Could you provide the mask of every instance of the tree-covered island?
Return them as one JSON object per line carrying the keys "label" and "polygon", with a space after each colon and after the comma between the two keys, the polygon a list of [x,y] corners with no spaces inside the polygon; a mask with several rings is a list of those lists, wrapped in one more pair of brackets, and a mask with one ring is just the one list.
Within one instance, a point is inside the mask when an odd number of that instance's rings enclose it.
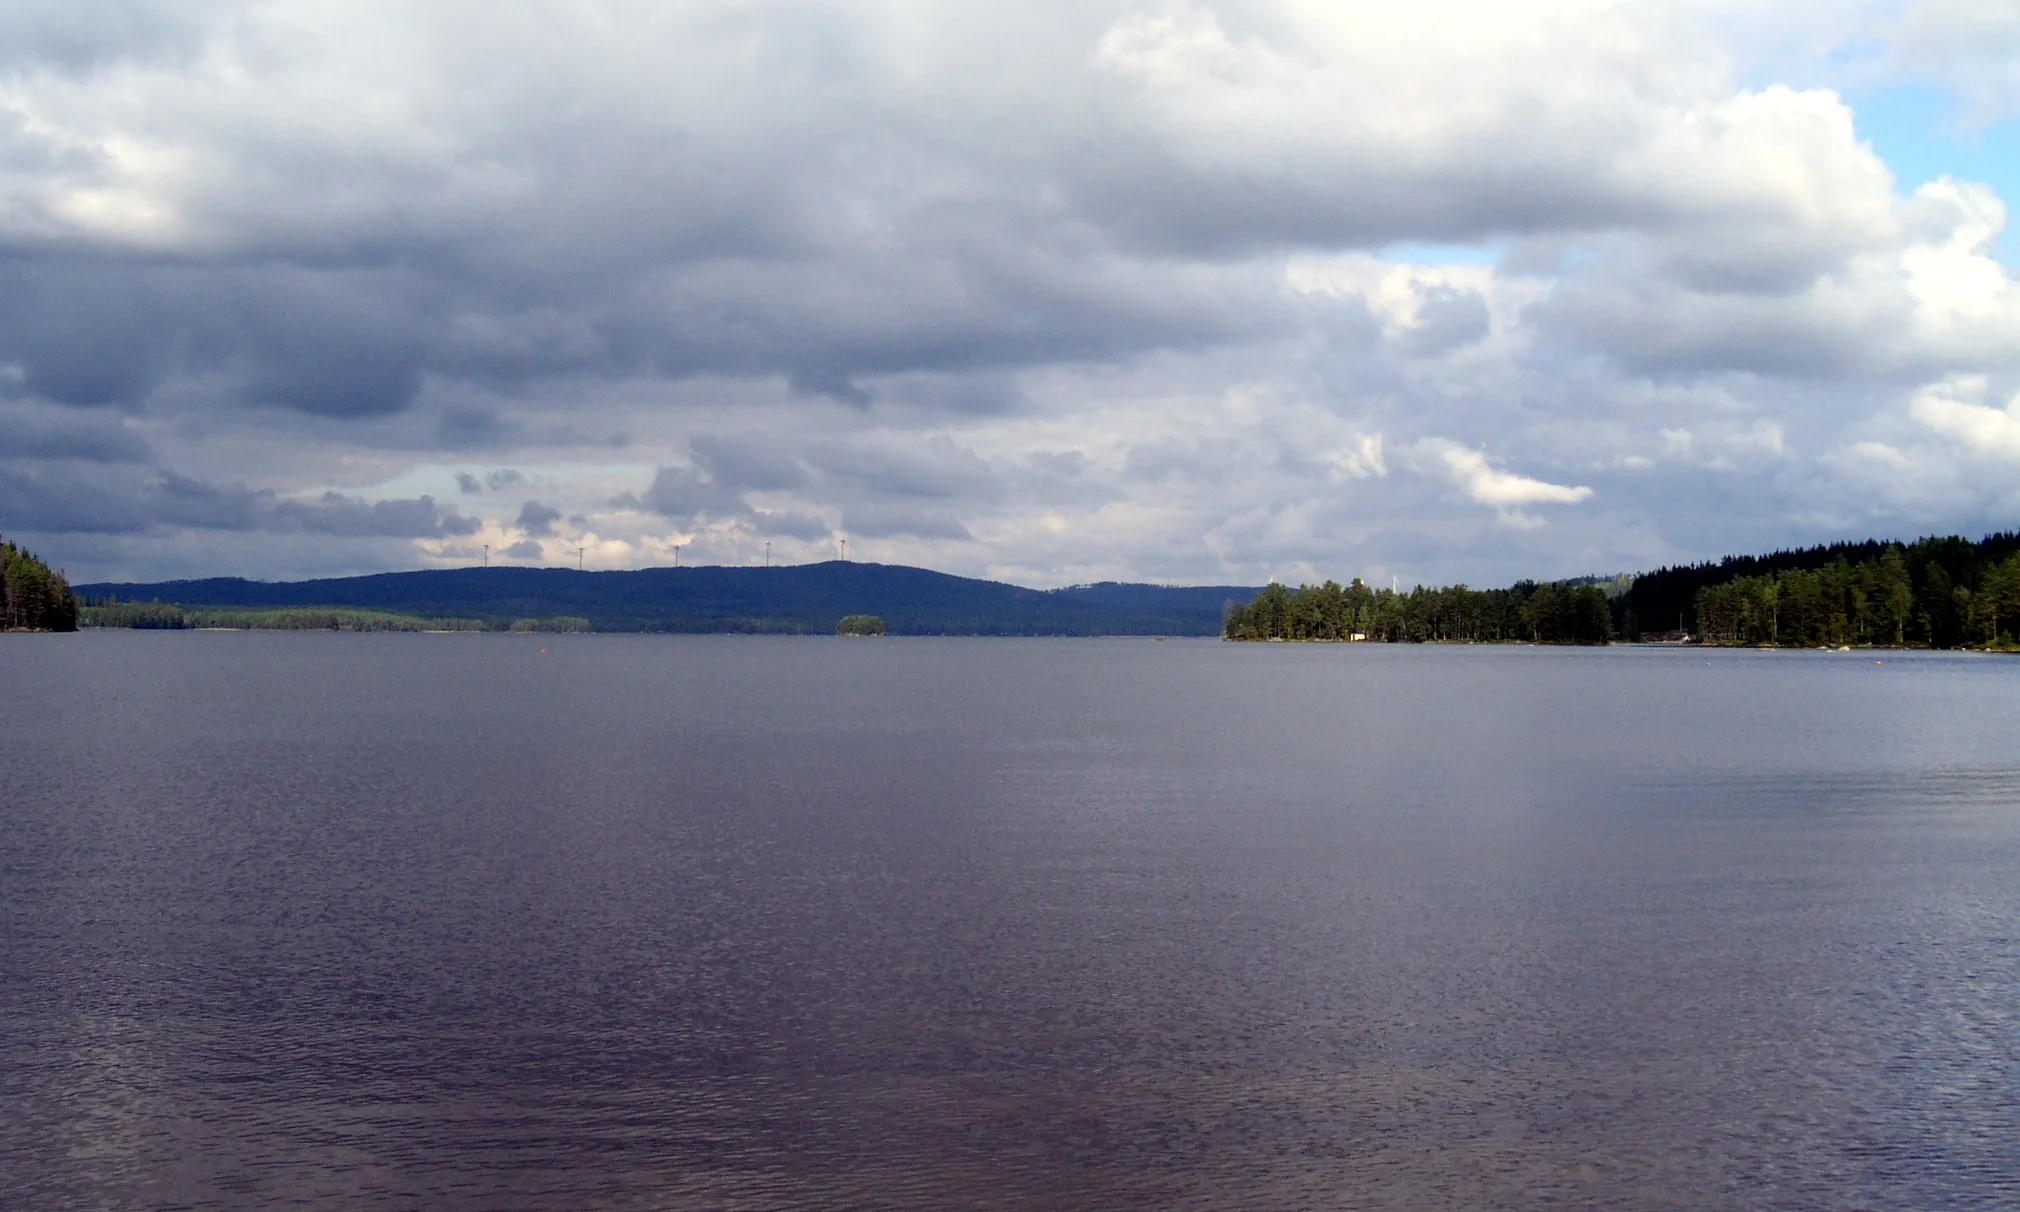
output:
{"label": "tree-covered island", "polygon": [[0,631],[76,631],[78,623],[78,604],[64,576],[30,553],[7,541],[0,540]]}

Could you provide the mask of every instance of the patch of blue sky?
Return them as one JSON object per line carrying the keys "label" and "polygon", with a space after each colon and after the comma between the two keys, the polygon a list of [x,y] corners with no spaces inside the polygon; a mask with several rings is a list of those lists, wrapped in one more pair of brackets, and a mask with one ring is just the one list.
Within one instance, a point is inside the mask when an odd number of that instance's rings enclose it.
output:
{"label": "patch of blue sky", "polygon": [[[1893,171],[1902,194],[1943,176],[1990,186],[2020,219],[2020,121],[2007,120],[1988,124],[1967,123],[1963,106],[1949,90],[1919,82],[1857,89],[1846,94],[1846,100],[1854,109],[1858,133]],[[2011,221],[1994,250],[2000,261],[2020,265],[2020,237]]]}
{"label": "patch of blue sky", "polygon": [[1380,249],[1379,256],[1386,261],[1422,266],[1463,265],[1496,266],[1501,260],[1506,248],[1500,240],[1482,243],[1447,244],[1441,243],[1400,242],[1387,245]]}

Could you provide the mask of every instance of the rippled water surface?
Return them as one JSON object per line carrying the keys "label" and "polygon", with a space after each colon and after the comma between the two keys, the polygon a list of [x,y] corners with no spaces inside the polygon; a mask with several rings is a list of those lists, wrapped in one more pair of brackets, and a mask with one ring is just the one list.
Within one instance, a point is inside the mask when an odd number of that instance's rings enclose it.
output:
{"label": "rippled water surface", "polygon": [[18,1208],[340,1205],[354,1208],[1257,1207],[2011,1208],[2020,1205],[2020,659],[1934,655],[1223,645],[1212,642],[94,633],[0,639],[0,1183]]}

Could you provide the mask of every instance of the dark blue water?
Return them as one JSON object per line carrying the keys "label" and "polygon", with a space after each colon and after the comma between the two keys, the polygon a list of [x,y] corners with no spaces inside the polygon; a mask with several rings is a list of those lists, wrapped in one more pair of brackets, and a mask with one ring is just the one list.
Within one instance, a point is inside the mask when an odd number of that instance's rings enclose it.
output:
{"label": "dark blue water", "polygon": [[341,1206],[362,1208],[1247,1207],[2011,1208],[2020,1205],[2020,660],[1975,656],[1228,645],[1209,642],[89,633],[0,639],[0,1202],[16,1208]]}

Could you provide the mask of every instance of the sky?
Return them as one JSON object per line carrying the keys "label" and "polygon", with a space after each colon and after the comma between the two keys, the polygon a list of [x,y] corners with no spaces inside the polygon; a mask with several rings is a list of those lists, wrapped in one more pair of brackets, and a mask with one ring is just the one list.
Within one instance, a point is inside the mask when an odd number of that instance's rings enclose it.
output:
{"label": "sky", "polygon": [[619,569],[681,564],[881,560],[1044,587],[1095,581],[1469,583],[1605,574],[1822,541],[2020,528],[2020,242],[2006,228],[2020,185],[2020,9],[2007,0],[1778,0],[1117,3],[750,0],[419,5],[372,0],[72,0],[0,5],[0,530],[85,582],[228,575],[281,579],[482,563]]}

